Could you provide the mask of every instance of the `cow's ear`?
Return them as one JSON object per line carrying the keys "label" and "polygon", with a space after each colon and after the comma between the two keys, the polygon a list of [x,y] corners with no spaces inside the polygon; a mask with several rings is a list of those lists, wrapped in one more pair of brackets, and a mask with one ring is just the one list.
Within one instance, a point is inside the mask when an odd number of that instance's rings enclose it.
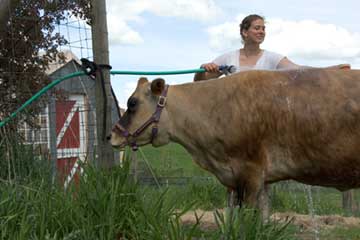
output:
{"label": "cow's ear", "polygon": [[154,80],[151,83],[151,91],[153,95],[157,95],[158,96],[161,94],[165,87],[165,80],[161,78],[158,78]]}
{"label": "cow's ear", "polygon": [[145,77],[140,77],[138,81],[138,84],[139,86],[148,82],[148,79]]}

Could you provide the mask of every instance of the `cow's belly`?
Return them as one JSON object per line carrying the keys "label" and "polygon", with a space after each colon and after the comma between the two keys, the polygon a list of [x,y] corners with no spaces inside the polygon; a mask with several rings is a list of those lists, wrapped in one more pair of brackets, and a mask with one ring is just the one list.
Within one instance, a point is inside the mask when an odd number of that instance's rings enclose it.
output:
{"label": "cow's belly", "polygon": [[223,156],[218,158],[214,158],[208,155],[205,158],[203,155],[199,154],[200,155],[192,155],[194,160],[199,166],[215,175],[220,182],[224,185],[230,188],[236,188],[238,184],[237,178],[234,174],[234,170],[226,161],[220,161],[217,159],[221,158],[223,160],[224,158]]}
{"label": "cow's belly", "polygon": [[296,175],[293,175],[297,170],[299,166],[298,161],[294,158],[291,150],[287,148],[281,147],[274,145],[266,149],[267,153],[266,155],[267,157],[266,176],[265,181],[269,183],[278,182],[278,181],[290,179]]}
{"label": "cow's belly", "polygon": [[360,186],[360,162],[357,161],[359,165],[355,167],[352,167],[345,164],[334,166],[333,168],[325,167],[316,171],[306,172],[295,177],[293,179],[300,182],[311,185],[315,185],[327,187],[333,187],[338,189],[342,191],[347,190],[353,188],[359,188]]}
{"label": "cow's belly", "polygon": [[270,183],[277,182],[283,180],[295,180],[307,184],[328,187],[332,187],[342,190],[360,187],[360,154],[358,159],[341,157],[337,158],[315,159],[307,159],[296,156],[291,150],[278,147],[273,147],[268,149],[268,165],[266,181]]}

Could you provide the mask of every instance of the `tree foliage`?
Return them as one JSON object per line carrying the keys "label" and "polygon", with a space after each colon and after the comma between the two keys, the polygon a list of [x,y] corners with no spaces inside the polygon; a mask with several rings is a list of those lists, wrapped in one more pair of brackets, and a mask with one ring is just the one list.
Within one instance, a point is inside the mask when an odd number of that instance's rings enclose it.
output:
{"label": "tree foliage", "polygon": [[[90,1],[82,0],[12,0],[11,8],[0,10],[1,11],[8,11],[8,18],[5,24],[5,31],[0,32],[0,120],[18,108],[22,104],[43,87],[48,84],[49,80],[45,73],[49,63],[55,61],[59,47],[67,43],[67,41],[65,37],[56,32],[56,25],[67,18],[74,16],[90,22]],[[29,112],[38,110],[38,105],[33,104]]]}

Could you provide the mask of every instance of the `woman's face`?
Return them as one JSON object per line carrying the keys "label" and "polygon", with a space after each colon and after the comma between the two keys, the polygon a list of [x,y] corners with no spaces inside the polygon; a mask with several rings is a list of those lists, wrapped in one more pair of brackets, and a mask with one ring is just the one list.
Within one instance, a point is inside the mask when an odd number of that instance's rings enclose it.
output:
{"label": "woman's face", "polygon": [[248,30],[243,30],[244,41],[247,43],[255,43],[260,44],[264,41],[265,35],[265,24],[263,20],[261,19],[257,19],[252,22]]}

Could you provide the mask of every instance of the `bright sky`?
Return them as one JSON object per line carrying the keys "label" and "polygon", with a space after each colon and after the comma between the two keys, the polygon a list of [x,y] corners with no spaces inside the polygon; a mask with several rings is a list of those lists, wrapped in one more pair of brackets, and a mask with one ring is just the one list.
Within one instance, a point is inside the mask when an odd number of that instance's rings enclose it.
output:
{"label": "bright sky", "polygon": [[[219,55],[227,51],[237,49],[242,46],[239,33],[239,24],[245,15],[255,13],[260,14],[266,18],[266,26],[267,36],[261,47],[265,49],[283,54],[297,64],[321,67],[341,63],[350,63],[353,68],[360,68],[360,0],[354,0],[249,0],[111,0],[107,0],[108,26],[110,46],[110,62],[114,70],[153,71],[178,70],[198,68],[202,63],[211,61]],[[125,108],[127,99],[134,90],[139,76],[112,76],[112,85],[116,93],[121,107]],[[169,84],[192,82],[193,74],[162,76]],[[149,81],[158,76],[148,76]]]}

